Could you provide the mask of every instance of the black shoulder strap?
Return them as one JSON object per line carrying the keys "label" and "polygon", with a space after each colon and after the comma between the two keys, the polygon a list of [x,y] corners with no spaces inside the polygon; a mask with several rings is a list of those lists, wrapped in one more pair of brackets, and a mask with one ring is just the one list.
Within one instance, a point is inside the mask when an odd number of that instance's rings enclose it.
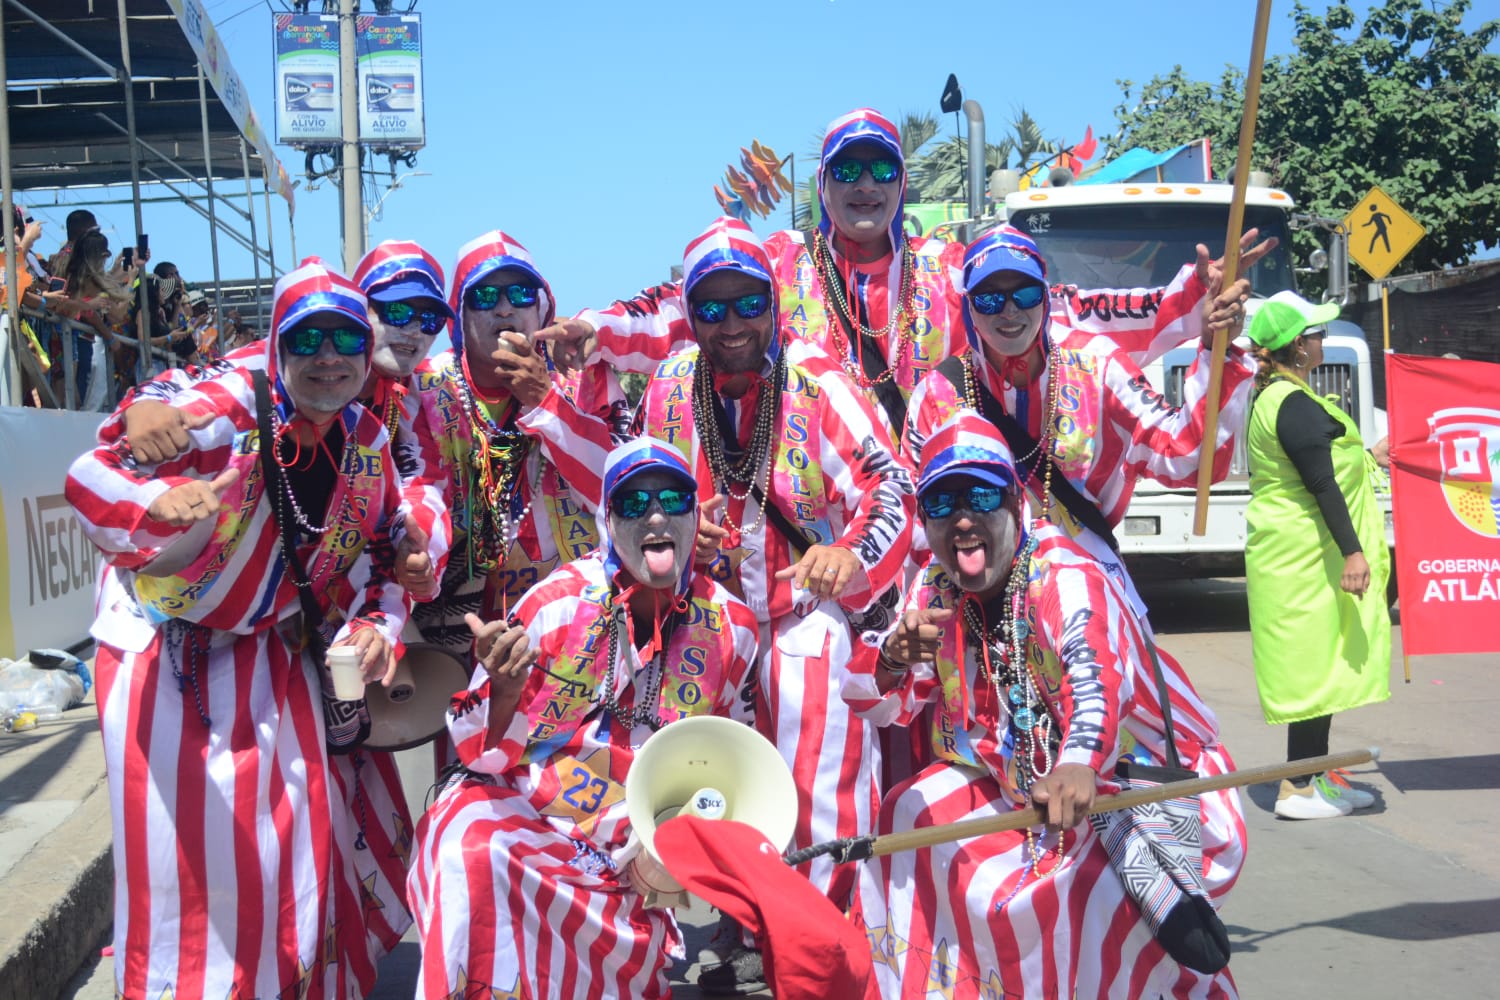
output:
{"label": "black shoulder strap", "polygon": [[[899,441],[906,421],[907,404],[894,378],[882,378],[890,368],[882,347],[877,341],[862,330],[855,332],[848,316],[843,315],[834,301],[825,301],[824,310],[832,322],[838,322],[850,344],[859,342],[859,358],[865,378],[873,380],[880,379],[870,388],[891,422],[892,436]],[[819,232],[815,229],[802,230],[807,252],[816,272],[815,240]],[[851,297],[835,267],[830,269],[830,280],[838,283],[846,301]],[[891,301],[890,308],[899,308],[899,303]]]}
{"label": "black shoulder strap", "polygon": [[756,501],[766,513],[768,518],[793,547],[794,561],[800,561],[805,552],[815,542],[809,538],[805,531],[791,521],[774,502],[770,501],[758,484],[752,484],[751,493]]}
{"label": "black shoulder strap", "polygon": [[305,568],[298,557],[290,519],[284,511],[280,478],[282,471],[274,456],[275,447],[270,418],[271,407],[268,381],[265,371],[257,369],[252,374],[255,397],[260,459],[266,497],[271,506],[272,519],[278,526],[286,569],[297,589],[303,612],[303,628],[306,639],[314,655],[314,662],[322,664],[326,651],[322,634],[317,627],[324,616],[312,594]]}
{"label": "black shoulder strap", "polygon": [[[1116,553],[1120,550],[1112,530],[1098,508],[1078,491],[1064,475],[1054,475],[1051,480],[1053,495],[1079,523],[1092,530],[1108,543]],[[975,380],[975,389],[983,414],[1002,434],[1014,455],[1036,454],[1040,460],[1040,450],[1033,439],[1020,424],[1004,411],[1000,403],[986,387]],[[1142,637],[1148,652],[1163,716],[1168,764],[1176,769],[1181,767],[1175,743],[1175,736],[1168,691],[1154,640],[1145,631],[1147,626],[1142,622]],[[961,399],[965,392],[965,356],[959,355],[946,358],[936,369],[955,387]],[[1017,470],[1023,476],[1030,476],[1030,468]]]}
{"label": "black shoulder strap", "polygon": [[[1015,456],[1036,455],[1032,465],[1025,465],[1017,472],[1029,479],[1035,463],[1043,458],[1037,443],[1017,421],[1005,412],[999,400],[976,378],[974,387],[983,416],[999,430]],[[1119,546],[1112,528],[1094,503],[1082,495],[1064,475],[1058,474],[1051,477],[1051,493],[1077,522],[1095,533],[1117,553]],[[954,386],[961,399],[965,393],[965,355],[955,355],[943,360],[936,370]]]}

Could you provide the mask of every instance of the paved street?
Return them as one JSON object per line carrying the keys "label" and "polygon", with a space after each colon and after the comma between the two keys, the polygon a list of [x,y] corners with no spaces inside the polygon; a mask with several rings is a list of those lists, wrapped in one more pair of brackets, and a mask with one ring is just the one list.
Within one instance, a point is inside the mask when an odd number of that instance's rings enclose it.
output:
{"label": "paved street", "polygon": [[[1500,974],[1500,853],[1494,849],[1500,817],[1500,654],[1413,660],[1411,685],[1403,684],[1400,656],[1392,664],[1392,700],[1336,717],[1332,730],[1333,750],[1380,746],[1381,762],[1357,769],[1356,778],[1378,794],[1376,807],[1339,820],[1293,823],[1273,818],[1274,786],[1246,789],[1250,844],[1245,870],[1223,913],[1234,947],[1233,970],[1243,996],[1371,1000],[1425,996],[1461,998],[1496,995]],[[1185,663],[1196,685],[1220,716],[1224,739],[1241,767],[1277,762],[1285,756],[1285,729],[1265,726],[1256,703],[1242,580],[1155,584],[1144,590],[1165,647]],[[410,998],[418,954],[409,938],[385,961],[374,999]],[[65,996],[79,1000],[108,1000],[114,995],[108,965],[83,970]],[[417,805],[425,792],[426,758],[407,754],[408,791]],[[686,923],[711,925],[710,914],[694,912]],[[687,999],[699,995],[691,986],[674,991]],[[705,934],[690,926],[691,939]]]}

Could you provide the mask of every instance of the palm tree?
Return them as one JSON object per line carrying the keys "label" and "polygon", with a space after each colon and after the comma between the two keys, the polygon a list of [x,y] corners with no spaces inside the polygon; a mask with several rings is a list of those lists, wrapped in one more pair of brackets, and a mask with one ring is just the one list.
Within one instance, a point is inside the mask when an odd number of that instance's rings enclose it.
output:
{"label": "palm tree", "polygon": [[[967,190],[967,142],[958,136],[950,136],[935,146],[915,156],[908,152],[908,202],[931,202],[965,200]],[[1017,110],[1016,117],[1011,123],[1012,134],[1004,137],[998,143],[986,143],[986,176],[992,171],[1010,166],[1011,157],[1015,155],[1017,168],[1024,170],[1038,154],[1053,154],[1059,150],[1058,143],[1044,139],[1040,126],[1023,107]]]}

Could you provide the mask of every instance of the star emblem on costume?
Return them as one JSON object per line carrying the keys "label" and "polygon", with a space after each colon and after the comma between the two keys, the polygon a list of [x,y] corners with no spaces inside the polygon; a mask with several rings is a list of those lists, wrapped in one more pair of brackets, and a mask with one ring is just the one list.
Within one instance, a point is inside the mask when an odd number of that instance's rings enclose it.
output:
{"label": "star emblem on costume", "polygon": [[977,979],[971,980],[977,984],[979,1000],[1005,1000],[1009,997],[1002,982],[995,969],[990,969],[987,979],[981,981]]}
{"label": "star emblem on costume", "polygon": [[[175,993],[172,987],[168,984],[163,990],[158,1000],[175,1000]],[[125,1000],[124,994],[117,987],[116,992],[116,1000]]]}
{"label": "star emblem on costume", "polygon": [[932,951],[927,968],[927,978],[923,995],[930,996],[934,994],[951,1000],[956,982],[956,967],[950,963],[948,956],[949,949],[945,939],[940,939]]}
{"label": "star emblem on costume", "polygon": [[543,815],[569,818],[585,836],[591,836],[596,828],[599,816],[624,799],[625,791],[623,785],[612,778],[610,773],[611,753],[609,747],[596,747],[579,757],[566,757],[557,761],[551,769],[558,788],[557,795],[538,811]]}
{"label": "star emblem on costume", "polygon": [[291,984],[277,994],[277,1000],[306,1000],[310,993],[313,985],[314,968],[308,967],[299,957],[295,972],[296,977]]}
{"label": "star emblem on costume", "polygon": [[330,913],[330,919],[324,930],[323,953],[323,962],[328,965],[334,965],[338,959],[336,925]]}
{"label": "star emblem on costume", "polygon": [[372,871],[368,876],[360,880],[360,891],[364,912],[369,913],[385,909],[385,905],[377,893],[375,887],[378,876],[378,871]]}
{"label": "star emblem on costume", "polygon": [[399,860],[403,868],[408,867],[413,834],[410,822],[398,812],[393,810],[391,814],[394,834],[391,847],[390,857]]}
{"label": "star emblem on costume", "polygon": [[866,937],[870,944],[872,958],[884,965],[894,972],[899,972],[900,968],[899,964],[901,957],[907,950],[907,942],[886,925],[872,926],[867,925],[865,929]]}

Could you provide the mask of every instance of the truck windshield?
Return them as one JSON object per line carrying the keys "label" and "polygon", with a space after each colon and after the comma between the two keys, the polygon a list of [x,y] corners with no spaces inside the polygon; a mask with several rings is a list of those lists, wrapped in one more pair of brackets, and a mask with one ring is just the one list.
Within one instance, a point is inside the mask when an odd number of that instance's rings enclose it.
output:
{"label": "truck windshield", "polygon": [[[1221,254],[1228,220],[1228,205],[1141,202],[1125,205],[1052,206],[1045,210],[1022,209],[1011,214],[1010,223],[1034,237],[1047,260],[1049,280],[1089,288],[1157,287],[1168,284],[1182,266],[1195,260],[1195,246],[1203,242],[1215,256]],[[1262,240],[1275,235],[1281,243],[1249,272],[1253,293],[1261,298],[1295,287],[1290,253],[1291,241],[1283,212],[1264,206],[1246,206],[1245,228],[1258,227]]]}

